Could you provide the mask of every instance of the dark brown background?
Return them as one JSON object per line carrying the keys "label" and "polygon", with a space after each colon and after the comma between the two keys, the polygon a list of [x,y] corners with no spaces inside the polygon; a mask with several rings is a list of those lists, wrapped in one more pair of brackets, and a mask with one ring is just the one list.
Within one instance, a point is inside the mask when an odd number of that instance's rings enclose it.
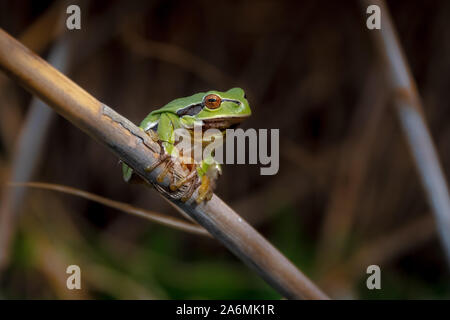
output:
{"label": "dark brown background", "polygon": [[[450,290],[444,255],[434,229],[432,217],[388,94],[365,21],[366,16],[358,1],[250,1],[85,1],[79,3],[82,13],[82,29],[64,34],[72,43],[70,77],[94,96],[137,124],[152,110],[176,98],[211,89],[224,90],[238,85],[247,92],[253,115],[242,128],[280,128],[280,170],[276,176],[261,176],[257,165],[226,165],[216,192],[260,231],[300,268],[334,298],[449,298]],[[9,266],[0,281],[0,297],[6,298],[280,298],[276,293],[217,242],[171,230],[82,199],[41,190],[30,190],[22,203]],[[450,144],[448,77],[450,65],[450,3],[446,1],[389,1],[388,6],[424,103],[426,117],[447,176],[450,168]],[[51,123],[33,180],[68,185],[163,213],[177,215],[154,191],[122,182],[119,162],[105,149],[57,115]],[[31,98],[23,89],[3,78],[0,89],[1,179],[5,180],[12,164],[13,146],[23,126]],[[56,10],[52,1],[0,1],[0,27],[19,39],[47,10]],[[65,290],[65,266],[76,263],[82,268],[83,288],[81,294]],[[45,44],[39,54],[45,58],[63,34],[50,41],[52,32],[61,26],[62,20],[42,29],[33,40]],[[370,291],[365,288],[366,266],[377,263],[382,268],[382,290]]]}

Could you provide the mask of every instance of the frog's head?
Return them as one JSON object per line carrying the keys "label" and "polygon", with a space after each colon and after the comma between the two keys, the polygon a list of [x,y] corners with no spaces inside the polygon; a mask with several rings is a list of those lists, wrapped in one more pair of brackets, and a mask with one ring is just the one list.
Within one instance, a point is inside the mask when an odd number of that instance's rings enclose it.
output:
{"label": "frog's head", "polygon": [[180,111],[179,115],[188,114],[198,120],[202,121],[205,128],[216,128],[220,130],[235,126],[252,114],[244,92],[241,88],[233,88],[225,92],[213,91],[209,91],[205,93],[195,95],[197,100],[196,106],[194,111],[191,103],[190,107]]}

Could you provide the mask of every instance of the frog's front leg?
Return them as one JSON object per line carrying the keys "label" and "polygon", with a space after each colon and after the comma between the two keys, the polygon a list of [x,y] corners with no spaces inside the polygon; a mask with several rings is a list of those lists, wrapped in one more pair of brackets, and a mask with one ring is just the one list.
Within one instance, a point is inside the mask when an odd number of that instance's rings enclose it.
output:
{"label": "frog's front leg", "polygon": [[[159,117],[158,126],[156,132],[151,129],[147,131],[150,136],[152,140],[157,141],[161,143],[162,151],[158,159],[155,163],[145,169],[150,172],[163,163],[164,163],[164,167],[159,175],[158,174],[157,181],[162,182],[167,174],[169,173],[174,164],[172,158],[173,157],[179,157],[177,150],[174,146],[174,124],[172,120],[169,115],[165,114],[161,114]],[[144,127],[146,125],[144,122]]]}
{"label": "frog's front leg", "polygon": [[196,203],[200,203],[204,201],[208,201],[212,198],[213,194],[216,184],[218,178],[221,173],[221,167],[219,163],[215,161],[211,156],[206,159],[202,160],[202,161],[197,168],[197,173],[201,181],[201,182],[196,199]]}
{"label": "frog's front leg", "polygon": [[173,182],[170,186],[171,191],[175,191],[185,184],[192,181],[193,180],[197,177],[197,172],[194,168],[190,173],[183,178],[177,181],[178,182]]}
{"label": "frog's front leg", "polygon": [[177,148],[174,148],[173,144],[166,142],[162,142],[162,147],[163,153],[160,154],[158,159],[150,166],[145,169],[145,171],[150,172],[154,170],[157,167],[164,163],[164,166],[162,170],[159,174],[156,179],[159,183],[161,183],[170,171],[174,164],[172,158],[172,157],[177,156],[176,149]]}
{"label": "frog's front leg", "polygon": [[[138,175],[134,174],[134,170],[125,163],[122,163],[122,170],[124,181],[131,183],[145,183]],[[152,165],[144,169],[149,172],[152,171],[168,158],[164,151],[163,147],[161,145],[161,150],[160,154],[155,154],[155,158],[157,157]],[[159,143],[159,139],[158,134],[154,131],[150,129],[145,131],[143,127],[140,127],[140,130],[144,131],[154,142]]]}

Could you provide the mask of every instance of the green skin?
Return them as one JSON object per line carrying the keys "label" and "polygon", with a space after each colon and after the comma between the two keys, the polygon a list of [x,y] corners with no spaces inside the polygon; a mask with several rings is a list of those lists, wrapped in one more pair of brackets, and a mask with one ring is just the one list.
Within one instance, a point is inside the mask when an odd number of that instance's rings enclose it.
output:
{"label": "green skin", "polygon": [[[167,104],[161,108],[153,111],[140,123],[140,128],[147,132],[151,130],[156,131],[158,139],[161,141],[165,153],[173,157],[178,157],[177,149],[175,147],[174,129],[183,128],[194,131],[194,123],[201,124],[204,129],[211,128],[216,128],[220,130],[224,130],[235,124],[240,122],[252,114],[244,92],[241,88],[234,88],[225,92],[211,91],[198,93],[188,97],[176,99]],[[212,157],[207,159],[203,159],[197,167],[197,173],[200,179],[212,168],[216,169],[220,172],[220,164],[216,162]],[[205,105],[204,98],[210,94],[214,94],[220,97],[221,101],[219,108],[214,109],[210,109]],[[133,170],[125,164],[123,164],[123,176],[125,181],[129,181],[132,176]]]}

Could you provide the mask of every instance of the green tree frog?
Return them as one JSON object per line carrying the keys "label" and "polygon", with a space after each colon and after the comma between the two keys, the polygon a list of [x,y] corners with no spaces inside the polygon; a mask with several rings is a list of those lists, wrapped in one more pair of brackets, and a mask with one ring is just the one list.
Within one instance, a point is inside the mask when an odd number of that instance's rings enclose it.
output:
{"label": "green tree frog", "polygon": [[[174,131],[179,128],[186,128],[193,136],[194,124],[201,127],[202,131],[212,128],[219,129],[223,136],[228,128],[233,127],[251,115],[251,110],[244,92],[241,88],[233,88],[225,92],[214,91],[202,92],[186,97],[173,100],[161,108],[153,111],[141,122],[140,126],[151,138],[162,146],[162,153],[157,162],[152,167],[148,168],[148,172],[164,163],[165,167],[156,179],[161,182],[166,175],[171,173],[171,168],[176,160],[180,161],[181,157],[176,146]],[[170,190],[175,193],[182,185],[189,184],[188,191],[180,198],[184,201],[188,199],[197,187],[199,187],[196,199],[197,204],[209,200],[212,196],[216,180],[221,173],[220,165],[211,157],[193,165],[188,175],[177,181],[171,176]],[[133,175],[133,170],[123,163],[123,176],[125,181],[129,182]]]}

